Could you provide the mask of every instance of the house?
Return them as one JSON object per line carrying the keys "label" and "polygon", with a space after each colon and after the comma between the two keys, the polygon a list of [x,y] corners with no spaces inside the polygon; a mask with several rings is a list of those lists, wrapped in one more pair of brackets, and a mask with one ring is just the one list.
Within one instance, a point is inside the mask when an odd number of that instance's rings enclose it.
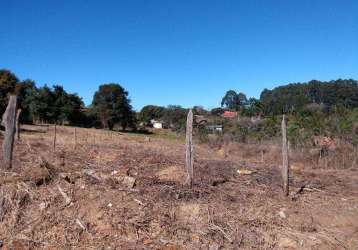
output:
{"label": "house", "polygon": [[221,116],[224,118],[234,118],[238,116],[238,113],[237,112],[229,111],[224,111],[224,112]]}
{"label": "house", "polygon": [[150,121],[153,127],[153,128],[158,129],[162,129],[163,127],[163,122],[154,120],[153,118],[151,121]]}
{"label": "house", "polygon": [[222,132],[223,130],[223,125],[207,125],[206,128],[211,131],[214,132]]}

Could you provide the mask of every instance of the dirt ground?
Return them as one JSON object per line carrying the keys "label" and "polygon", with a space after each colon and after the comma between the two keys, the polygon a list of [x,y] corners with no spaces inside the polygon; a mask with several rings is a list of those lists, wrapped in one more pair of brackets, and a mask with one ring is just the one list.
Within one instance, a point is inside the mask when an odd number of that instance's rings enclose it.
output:
{"label": "dirt ground", "polygon": [[262,155],[246,145],[229,145],[218,148],[195,144],[194,185],[191,189],[185,186],[185,154],[183,141],[150,135],[140,135],[80,128],[58,127],[55,154],[53,150],[54,127],[23,126],[24,132],[15,146],[13,170],[0,173],[0,245],[4,249],[216,249],[358,249],[358,166],[342,169],[317,168],[297,159],[291,162],[291,192],[289,198],[283,197],[281,188],[279,147],[266,148]]}

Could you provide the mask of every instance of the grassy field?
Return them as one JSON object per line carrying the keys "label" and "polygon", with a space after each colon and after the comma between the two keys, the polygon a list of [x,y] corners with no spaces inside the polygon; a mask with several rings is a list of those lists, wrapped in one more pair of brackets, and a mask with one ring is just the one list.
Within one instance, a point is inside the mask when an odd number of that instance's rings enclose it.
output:
{"label": "grassy field", "polygon": [[297,156],[291,160],[291,195],[287,198],[282,195],[280,171],[280,145],[256,145],[232,144],[215,147],[204,144],[195,144],[194,185],[192,189],[185,186],[185,163],[184,139],[172,133],[158,132],[149,135],[57,126],[57,141],[54,149],[54,127],[24,126],[21,140],[16,142],[13,169],[0,175],[0,240],[5,249],[203,249],[358,249],[358,179],[357,166],[346,168],[319,168]]}

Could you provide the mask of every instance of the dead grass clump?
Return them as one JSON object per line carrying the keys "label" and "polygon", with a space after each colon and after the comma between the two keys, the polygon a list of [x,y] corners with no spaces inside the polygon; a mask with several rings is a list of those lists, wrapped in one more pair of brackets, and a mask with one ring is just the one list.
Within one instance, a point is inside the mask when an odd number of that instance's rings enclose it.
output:
{"label": "dead grass clump", "polygon": [[26,206],[31,203],[35,196],[35,194],[32,189],[29,185],[23,182],[16,182],[18,183],[13,183],[2,185],[0,188],[0,223],[4,221],[8,226],[15,227],[21,216],[25,211]]}
{"label": "dead grass clump", "polygon": [[157,175],[159,179],[160,180],[169,181],[173,181],[179,183],[184,184],[185,178],[186,175],[182,166],[174,166],[176,165],[172,166],[166,167],[161,170],[158,171]]}

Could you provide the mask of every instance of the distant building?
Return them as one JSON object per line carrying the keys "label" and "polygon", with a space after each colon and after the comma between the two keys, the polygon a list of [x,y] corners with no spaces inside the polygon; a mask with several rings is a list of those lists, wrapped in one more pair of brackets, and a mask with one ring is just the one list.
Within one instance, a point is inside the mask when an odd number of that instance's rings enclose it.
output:
{"label": "distant building", "polygon": [[223,130],[223,125],[207,125],[206,128],[211,131],[214,132],[222,132]]}
{"label": "distant building", "polygon": [[163,122],[154,120],[152,120],[150,121],[153,127],[153,128],[158,129],[162,129],[163,127]]}
{"label": "distant building", "polygon": [[236,112],[228,111],[224,111],[224,112],[221,116],[224,118],[234,118],[238,116],[238,113]]}

